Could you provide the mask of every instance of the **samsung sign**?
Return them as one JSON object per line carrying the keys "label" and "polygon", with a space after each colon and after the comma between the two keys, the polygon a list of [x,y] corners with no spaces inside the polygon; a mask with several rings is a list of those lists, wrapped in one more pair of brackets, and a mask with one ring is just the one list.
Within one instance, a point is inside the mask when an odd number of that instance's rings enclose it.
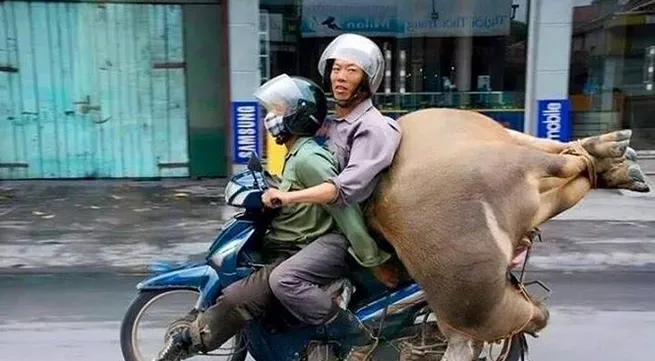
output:
{"label": "samsung sign", "polygon": [[563,142],[569,141],[571,137],[571,125],[569,101],[565,99],[563,100],[540,100],[538,103],[538,121],[537,136],[541,138],[546,138]]}
{"label": "samsung sign", "polygon": [[247,164],[251,153],[261,154],[261,140],[259,106],[257,102],[240,101],[236,101],[232,103],[232,122],[233,160],[235,164]]}

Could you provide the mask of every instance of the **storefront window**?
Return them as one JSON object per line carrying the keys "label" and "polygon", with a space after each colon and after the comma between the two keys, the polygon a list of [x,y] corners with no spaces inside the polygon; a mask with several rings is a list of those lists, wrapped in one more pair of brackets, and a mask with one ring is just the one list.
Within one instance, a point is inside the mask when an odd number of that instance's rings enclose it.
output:
{"label": "storefront window", "polygon": [[344,32],[353,32],[369,37],[379,45],[387,61],[387,73],[375,99],[376,104],[385,114],[396,117],[410,111],[427,107],[451,107],[477,110],[489,115],[509,127],[522,130],[525,93],[528,0],[330,0],[260,0],[261,15],[267,18],[266,26],[261,28],[267,35],[270,60],[267,68],[261,70],[271,77],[284,72],[308,77],[320,83],[317,65],[321,53],[336,36]]}
{"label": "storefront window", "polygon": [[655,97],[653,68],[655,67],[655,5],[653,1],[633,0],[590,0],[576,2],[579,6],[574,7],[573,19],[569,87],[573,120],[573,134],[574,138],[622,129],[633,129],[631,146],[639,150],[655,150],[655,121],[652,116],[655,109]]}

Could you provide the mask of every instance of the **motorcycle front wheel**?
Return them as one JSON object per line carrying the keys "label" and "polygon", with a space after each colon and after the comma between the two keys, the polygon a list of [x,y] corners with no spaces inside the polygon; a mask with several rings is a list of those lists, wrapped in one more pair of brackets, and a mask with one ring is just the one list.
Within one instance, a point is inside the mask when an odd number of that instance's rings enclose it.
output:
{"label": "motorcycle front wheel", "polygon": [[[194,316],[190,312],[199,294],[196,290],[159,290],[141,292],[131,303],[123,319],[120,332],[120,343],[124,361],[152,361],[164,345],[166,331],[172,321],[183,322],[190,322]],[[238,334],[220,348],[207,355],[198,355],[189,360],[216,360],[216,356],[223,356],[220,361],[244,361],[247,355],[247,351],[242,334]],[[175,299],[177,296],[178,300],[171,306],[163,308],[163,314],[154,317],[153,321],[143,321],[147,311],[164,298]],[[145,339],[155,345],[147,350],[143,349],[140,339],[142,331],[138,328],[142,323],[146,323]],[[184,298],[179,299],[180,295]]]}

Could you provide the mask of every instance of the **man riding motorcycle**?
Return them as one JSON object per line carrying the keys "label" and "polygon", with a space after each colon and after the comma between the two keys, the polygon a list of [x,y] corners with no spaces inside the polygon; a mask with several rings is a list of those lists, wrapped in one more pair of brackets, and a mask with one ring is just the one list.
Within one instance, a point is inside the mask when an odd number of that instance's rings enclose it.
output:
{"label": "man riding motorcycle", "polygon": [[[318,180],[317,185],[301,190],[270,189],[263,196],[264,203],[272,207],[273,199],[278,199],[283,205],[300,204],[318,204],[355,205],[366,202],[373,192],[381,173],[390,165],[401,138],[400,130],[394,120],[381,114],[373,105],[370,97],[379,88],[384,72],[385,65],[381,50],[368,38],[353,34],[343,34],[334,39],[324,51],[319,61],[318,68],[326,88],[332,92],[336,103],[336,117],[326,119],[323,130],[327,136],[327,146],[337,159],[340,174],[329,177],[325,176]],[[322,257],[293,262],[293,258],[279,266],[272,272],[270,282],[274,294],[289,311],[304,322],[313,323],[318,320],[312,316],[311,309],[302,307],[312,298],[311,290],[316,290],[313,280],[306,276],[306,270],[316,267],[312,262],[323,263]],[[374,253],[369,253],[365,259],[355,250],[349,250],[360,265],[371,268],[378,279],[391,288],[398,284],[398,273],[390,263],[391,255],[377,248]],[[328,325],[355,327],[354,322],[345,311],[334,313],[330,319],[326,320]],[[323,258],[335,259],[339,254],[339,249],[323,249]],[[362,337],[352,344],[365,347],[372,340],[362,331]],[[360,223],[365,224],[363,213],[359,211]],[[347,269],[347,264],[345,258],[340,268]]]}
{"label": "man riding motorcycle", "polygon": [[[299,204],[285,206],[271,223],[269,232],[265,235],[262,252],[266,265],[245,278],[227,287],[214,305],[204,312],[200,312],[192,323],[176,321],[168,328],[166,345],[156,360],[163,361],[181,360],[199,353],[207,353],[219,347],[241,330],[247,320],[262,316],[274,299],[269,284],[269,277],[275,278],[275,268],[284,265],[286,272],[302,271],[304,277],[314,284],[324,285],[344,276],[349,269],[345,267],[349,241],[356,253],[374,242],[369,236],[357,205],[342,207],[334,205]],[[328,150],[317,144],[312,137],[321,126],[327,113],[327,99],[318,85],[302,77],[290,77],[284,74],[267,82],[258,89],[255,95],[268,112],[265,121],[265,127],[278,142],[285,145],[288,151],[279,188],[286,190],[299,190],[319,184],[325,177],[334,177],[337,173],[335,160]],[[303,315],[311,315],[307,321],[312,324],[321,324],[342,314],[341,310],[321,288],[307,289],[300,288],[307,302],[298,306]],[[359,324],[346,317],[341,327],[356,327],[355,331],[360,331]],[[365,250],[359,254],[371,253]]]}
{"label": "man riding motorcycle", "polygon": [[[321,184],[300,191],[268,190],[264,195],[264,203],[271,206],[273,198],[279,199],[282,204],[365,204],[371,195],[383,171],[390,165],[401,138],[400,129],[394,120],[381,114],[372,103],[371,97],[379,87],[383,78],[385,65],[381,50],[374,42],[363,36],[349,33],[338,36],[325,49],[318,63],[318,70],[322,77],[326,91],[331,91],[336,102],[336,117],[328,117],[321,131],[327,138],[326,144],[337,160],[340,173],[336,176],[325,179]],[[380,250],[376,256],[368,259],[357,258],[360,265],[371,268],[378,279],[389,287],[394,287],[398,282],[397,271],[391,266],[389,254]]]}

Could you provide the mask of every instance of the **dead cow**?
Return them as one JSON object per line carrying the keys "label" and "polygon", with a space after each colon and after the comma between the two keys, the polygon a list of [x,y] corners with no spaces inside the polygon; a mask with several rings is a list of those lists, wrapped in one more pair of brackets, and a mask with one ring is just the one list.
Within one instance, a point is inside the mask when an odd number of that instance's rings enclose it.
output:
{"label": "dead cow", "polygon": [[573,142],[562,152],[555,143],[534,142],[534,138],[508,131],[494,120],[476,112],[450,109],[427,109],[409,113],[398,120],[403,132],[401,144],[388,173],[383,176],[367,212],[367,217],[373,230],[385,237],[392,245],[411,276],[423,289],[441,330],[450,342],[443,361],[471,361],[480,353],[483,342],[498,341],[518,332],[534,333],[544,328],[548,320],[548,312],[544,306],[536,303],[510,283],[507,277],[508,268],[527,234],[536,227],[579,202],[593,188],[619,188],[642,192],[650,191],[636,162],[636,153],[628,147],[631,134],[629,130],[614,132]]}

